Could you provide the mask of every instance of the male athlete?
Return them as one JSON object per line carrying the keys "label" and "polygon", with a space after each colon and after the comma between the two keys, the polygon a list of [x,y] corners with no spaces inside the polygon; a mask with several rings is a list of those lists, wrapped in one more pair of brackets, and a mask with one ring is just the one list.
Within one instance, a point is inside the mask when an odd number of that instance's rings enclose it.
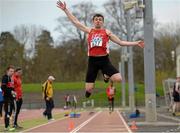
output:
{"label": "male athlete", "polygon": [[94,87],[94,83],[96,79],[98,71],[101,70],[103,74],[104,74],[109,77],[112,82],[120,82],[122,79],[121,75],[118,71],[111,63],[108,56],[109,54],[108,44],[109,40],[110,40],[115,43],[122,46],[138,46],[142,48],[144,47],[144,42],[142,41],[137,41],[133,42],[123,41],[111,32],[103,27],[104,22],[104,18],[103,15],[99,14],[95,14],[92,19],[92,21],[94,26],[90,28],[82,24],[68,9],[65,2],[63,3],[60,1],[57,2],[57,7],[64,11],[70,21],[79,29],[88,34],[87,40],[88,42],[88,54],[89,58],[88,63],[88,68],[86,78],[86,82],[85,86],[86,90],[85,96],[88,98],[91,94]]}
{"label": "male athlete", "polygon": [[106,92],[109,104],[109,113],[113,112],[114,110],[114,99],[115,93],[116,91],[112,81],[111,81],[109,86],[107,87]]}

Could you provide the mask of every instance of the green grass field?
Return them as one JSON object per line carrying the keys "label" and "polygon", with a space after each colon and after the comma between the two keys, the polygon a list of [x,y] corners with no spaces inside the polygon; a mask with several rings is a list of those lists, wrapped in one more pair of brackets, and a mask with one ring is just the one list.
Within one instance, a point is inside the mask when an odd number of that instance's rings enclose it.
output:
{"label": "green grass field", "polygon": [[[62,90],[60,91],[65,90],[79,90],[84,89],[85,85],[85,83],[83,82],[64,82],[60,83],[62,82],[59,83],[55,82],[54,84],[53,82],[53,86],[54,90]],[[37,84],[38,83],[34,84],[23,84],[23,91],[26,92],[40,92],[42,88],[42,84]],[[103,83],[105,82],[97,81],[95,85],[95,88],[105,88],[108,84]]]}
{"label": "green grass field", "polygon": [[[81,90],[85,91],[84,90],[85,83],[83,82],[68,82],[56,83],[56,81],[53,85],[54,90],[58,91],[58,90],[62,92],[63,91],[68,91]],[[95,84],[95,89],[103,89],[97,93],[94,93],[91,98],[95,100],[97,106],[101,105],[107,102],[103,102],[108,100],[107,99],[105,88],[107,88],[108,84],[101,81],[97,81]],[[141,105],[143,105],[145,97],[144,92],[144,85],[142,84],[136,84],[136,88],[137,88],[135,92],[136,104]],[[41,92],[42,88],[40,87],[43,85],[39,84],[23,84],[23,89],[24,93],[39,92]],[[119,106],[121,99],[121,84],[116,83],[115,85],[116,89],[116,93],[115,104],[118,104]],[[161,96],[163,96],[163,90],[162,86],[158,86],[157,88],[156,86],[156,93],[160,95]],[[126,84],[126,101],[128,104],[128,84]],[[82,100],[84,100],[83,98]]]}

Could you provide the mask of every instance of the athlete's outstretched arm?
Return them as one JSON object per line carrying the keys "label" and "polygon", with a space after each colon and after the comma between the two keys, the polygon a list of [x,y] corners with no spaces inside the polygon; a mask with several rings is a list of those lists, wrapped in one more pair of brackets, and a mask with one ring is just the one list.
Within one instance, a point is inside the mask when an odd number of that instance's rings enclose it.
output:
{"label": "athlete's outstretched arm", "polygon": [[64,11],[67,16],[72,23],[79,29],[87,33],[91,32],[90,31],[90,28],[89,28],[81,23],[80,22],[71,12],[67,9],[65,1],[63,4],[60,0],[58,1],[57,2],[57,7]]}
{"label": "athlete's outstretched arm", "polygon": [[109,31],[108,30],[106,31],[109,36],[110,40],[115,43],[122,46],[136,46],[136,45],[142,48],[144,48],[144,41],[136,41],[132,42],[128,41],[123,41],[120,39],[115,35]]}

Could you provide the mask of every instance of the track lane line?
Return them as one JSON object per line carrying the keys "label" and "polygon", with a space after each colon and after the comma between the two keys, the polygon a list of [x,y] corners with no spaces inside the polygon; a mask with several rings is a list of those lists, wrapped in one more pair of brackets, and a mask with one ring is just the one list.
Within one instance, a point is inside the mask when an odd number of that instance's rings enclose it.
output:
{"label": "track lane line", "polygon": [[[33,130],[37,128],[51,124],[56,122],[59,121],[69,118],[70,117],[64,117],[62,118],[61,118],[54,120],[50,122],[45,123],[31,128],[21,131],[22,132],[27,132],[31,130]],[[81,111],[83,112],[79,112],[82,113],[86,111]]]}
{"label": "track lane line", "polygon": [[93,119],[103,111],[100,111],[98,112],[87,120],[82,123],[82,124],[78,126],[73,130],[69,133],[75,133],[85,126],[86,125]]}
{"label": "track lane line", "polygon": [[132,133],[131,129],[129,127],[122,116],[121,115],[119,111],[117,111],[117,113],[120,118],[127,129],[129,133]]}
{"label": "track lane line", "polygon": [[61,119],[54,120],[50,122],[45,123],[34,127],[27,129],[23,131],[20,132],[27,132],[31,130],[33,130],[37,128],[51,124],[61,120],[69,118],[70,117],[65,117],[63,118],[59,118]]}

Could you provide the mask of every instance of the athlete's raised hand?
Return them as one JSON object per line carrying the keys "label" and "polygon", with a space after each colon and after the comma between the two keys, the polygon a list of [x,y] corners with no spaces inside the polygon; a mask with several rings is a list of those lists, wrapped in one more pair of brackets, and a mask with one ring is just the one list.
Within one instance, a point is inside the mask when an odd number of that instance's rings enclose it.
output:
{"label": "athlete's raised hand", "polygon": [[64,11],[64,12],[67,16],[70,21],[79,29],[86,33],[89,33],[91,29],[86,26],[83,24],[81,24],[81,22],[67,9],[66,4],[65,2],[61,2],[61,0],[58,0],[57,3],[57,7]]}
{"label": "athlete's raised hand", "polygon": [[57,7],[63,10],[63,12],[66,8],[66,3],[64,2],[63,4],[60,0],[58,1],[57,2]]}
{"label": "athlete's raised hand", "polygon": [[142,48],[144,48],[144,41],[141,40],[137,42],[138,44],[137,45]]}

